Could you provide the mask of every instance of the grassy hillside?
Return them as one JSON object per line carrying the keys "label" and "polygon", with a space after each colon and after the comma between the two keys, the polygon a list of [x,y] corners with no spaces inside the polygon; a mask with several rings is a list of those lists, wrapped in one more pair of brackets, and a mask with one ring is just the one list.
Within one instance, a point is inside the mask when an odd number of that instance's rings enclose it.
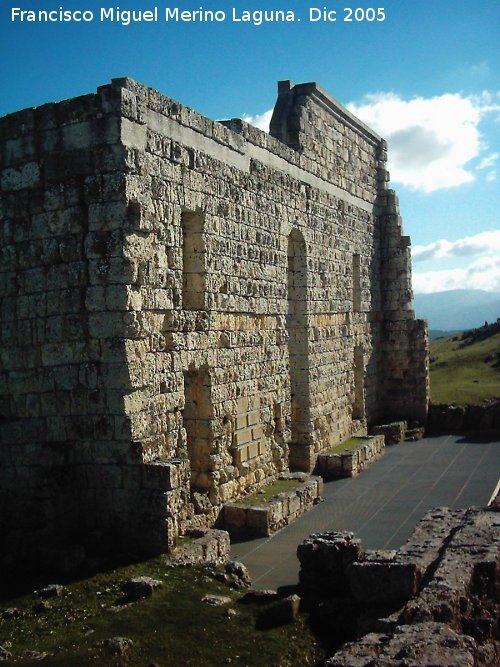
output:
{"label": "grassy hillside", "polygon": [[430,349],[431,362],[430,366],[431,402],[436,403],[477,404],[487,399],[500,396],[500,332],[497,325],[488,326],[458,335],[454,335],[432,341]]}

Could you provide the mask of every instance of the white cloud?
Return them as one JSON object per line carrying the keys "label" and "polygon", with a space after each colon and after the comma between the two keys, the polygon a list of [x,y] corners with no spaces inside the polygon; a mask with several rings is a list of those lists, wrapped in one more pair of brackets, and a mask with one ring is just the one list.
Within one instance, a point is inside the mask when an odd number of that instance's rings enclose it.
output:
{"label": "white cloud", "polygon": [[[488,152],[488,146],[481,133],[480,124],[487,114],[500,112],[500,93],[485,92],[478,96],[466,96],[460,93],[447,93],[430,98],[417,97],[407,100],[395,93],[384,92],[366,95],[361,103],[348,105],[349,110],[388,140],[389,148],[389,169],[392,181],[428,193],[441,189],[462,185],[474,181],[479,170],[486,170],[484,177],[487,182],[497,179],[493,168],[499,157],[498,153]],[[267,132],[273,112],[272,108],[261,114],[254,115],[244,114],[243,120]]]}
{"label": "white cloud", "polygon": [[477,260],[465,268],[422,272],[413,274],[413,288],[416,293],[429,293],[454,289],[478,289],[495,292],[500,292],[500,257],[485,257]]}
{"label": "white cloud", "polygon": [[273,112],[273,109],[270,109],[259,115],[259,114],[253,116],[246,114],[243,115],[242,120],[266,132],[269,132],[269,127]]}
{"label": "white cloud", "polygon": [[485,232],[481,232],[473,236],[466,237],[455,241],[450,241],[442,239],[427,245],[417,245],[412,248],[412,256],[414,263],[418,262],[437,259],[442,259],[448,257],[463,257],[468,256],[491,255],[500,254],[500,230]]}
{"label": "white cloud", "polygon": [[497,173],[496,170],[492,170],[487,174],[486,179],[487,182],[491,182],[495,181],[497,177]]}
{"label": "white cloud", "polygon": [[479,127],[481,119],[488,113],[500,111],[500,95],[486,92],[479,96],[465,96],[459,93],[448,93],[430,98],[419,97],[407,100],[394,93],[380,93],[367,95],[361,104],[351,103],[348,107],[352,112],[387,139],[389,150],[389,169],[392,180],[417,190],[430,192],[471,182],[475,179],[474,168],[470,162],[483,156],[482,169],[492,165],[483,162],[491,160],[495,154],[483,155],[487,148],[482,138]]}
{"label": "white cloud", "polygon": [[456,289],[480,289],[488,291],[500,291],[500,230],[494,230],[452,241],[442,239],[430,244],[412,247],[412,257],[415,264],[426,261],[433,261],[439,264],[439,260],[461,259],[468,258],[470,262],[466,267],[413,272],[413,288],[416,293],[426,293]]}
{"label": "white cloud", "polygon": [[494,165],[500,156],[500,154],[498,153],[494,153],[484,156],[477,167],[478,170],[486,169],[494,166]]}

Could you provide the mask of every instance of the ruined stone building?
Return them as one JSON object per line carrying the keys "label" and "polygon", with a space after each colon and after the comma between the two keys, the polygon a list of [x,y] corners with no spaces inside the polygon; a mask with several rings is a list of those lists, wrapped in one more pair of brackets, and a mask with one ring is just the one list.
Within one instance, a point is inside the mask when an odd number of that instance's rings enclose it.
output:
{"label": "ruined stone building", "polygon": [[415,318],[412,303],[409,238],[403,234],[396,195],[388,186],[386,143],[316,84],[280,83],[269,135],[238,120],[215,122],[129,79],[118,79],[87,96],[21,111],[0,119],[1,200],[0,519],[4,553],[21,552],[27,543],[58,536],[106,534],[132,548],[165,551],[188,525],[213,524],[224,502],[241,497],[288,468],[311,471],[318,452],[387,419],[425,420],[428,397],[426,326]]}

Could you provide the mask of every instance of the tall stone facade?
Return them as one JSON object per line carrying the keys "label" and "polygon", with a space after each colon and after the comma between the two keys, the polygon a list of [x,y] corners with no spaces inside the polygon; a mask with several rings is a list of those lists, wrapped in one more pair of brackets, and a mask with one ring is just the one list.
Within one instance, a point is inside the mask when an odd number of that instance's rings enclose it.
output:
{"label": "tall stone facade", "polygon": [[153,551],[169,549],[186,526],[213,524],[224,502],[240,497],[287,469],[312,470],[317,452],[378,421],[397,418],[425,421],[428,398],[427,339],[425,323],[416,320],[412,309],[409,238],[403,235],[396,194],[387,188],[386,143],[314,83],[299,85],[281,81],[269,135],[238,120],[215,122],[129,79],[118,79],[87,96],[17,112],[0,119],[1,219],[0,497],[3,552],[13,554],[52,536],[112,535],[127,547]]}

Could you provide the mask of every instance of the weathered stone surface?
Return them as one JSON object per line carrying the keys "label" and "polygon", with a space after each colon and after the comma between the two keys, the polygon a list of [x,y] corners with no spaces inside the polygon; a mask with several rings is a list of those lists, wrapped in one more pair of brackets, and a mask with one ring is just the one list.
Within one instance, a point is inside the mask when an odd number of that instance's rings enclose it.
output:
{"label": "weathered stone surface", "polygon": [[138,600],[138,599],[151,596],[155,590],[163,585],[163,582],[146,576],[138,576],[140,577],[135,577],[123,583],[122,588],[128,600]]}
{"label": "weathered stone surface", "polygon": [[384,435],[386,445],[393,445],[398,444],[404,441],[407,425],[405,421],[397,421],[391,423],[373,426],[371,429],[372,435]]}
{"label": "weathered stone surface", "polygon": [[429,409],[428,420],[428,431],[434,433],[455,433],[496,434],[500,433],[500,400],[491,400],[481,405],[475,406],[462,406],[443,404],[431,404]]}
{"label": "weathered stone surface", "polygon": [[[413,317],[409,241],[404,234],[395,191],[388,189],[387,144],[315,84],[280,83],[270,135],[236,119],[219,124],[127,78],[117,79],[82,98],[16,113],[0,119],[0,337],[0,504],[7,508],[1,528],[11,549],[4,551],[10,565],[48,538],[73,539],[76,524],[84,542],[97,531],[110,536],[109,548],[156,553],[174,548],[177,536],[191,527],[213,526],[224,504],[242,497],[291,468],[311,472],[319,452],[383,419],[425,420],[428,397],[426,325]],[[273,521],[278,525],[299,512],[303,498],[275,504]]]}
{"label": "weathered stone surface", "polygon": [[362,542],[349,532],[329,532],[310,536],[297,547],[297,556],[301,564],[299,579],[302,586],[308,590],[312,590],[321,595],[337,595],[349,590],[345,573],[348,566],[360,559],[363,553]]}
{"label": "weathered stone surface", "polygon": [[229,576],[233,577],[240,582],[244,586],[251,586],[251,577],[249,572],[246,566],[242,563],[238,561],[228,561],[225,566],[225,571]]}
{"label": "weathered stone surface", "polygon": [[495,589],[500,579],[500,515],[495,512],[480,512],[471,510],[464,513],[463,522],[452,532],[444,553],[440,555],[432,579],[416,597],[408,602],[401,616],[403,622],[418,622],[433,621],[447,623],[458,631],[465,630],[473,636],[478,635],[482,640],[498,631],[487,621],[493,610],[493,618],[497,614],[489,601],[495,600]]}
{"label": "weathered stone surface", "polygon": [[406,601],[416,593],[419,580],[419,572],[415,563],[402,563],[395,560],[384,561],[379,559],[373,562],[366,561],[353,563],[346,568],[346,574],[349,588],[355,599],[361,602],[373,603]]}
{"label": "weathered stone surface", "polygon": [[398,626],[392,636],[369,634],[358,641],[347,645],[325,663],[325,667],[400,667],[404,665],[422,666],[427,665],[438,665],[444,667],[475,667],[476,644],[472,638],[456,633],[446,625],[438,623],[421,623],[423,624]]}
{"label": "weathered stone surface", "polygon": [[296,619],[300,608],[300,596],[293,594],[287,597],[282,598],[266,606],[260,613],[258,619],[258,625],[261,627],[274,627],[290,623]]}
{"label": "weathered stone surface", "polygon": [[207,594],[200,600],[203,602],[211,606],[224,606],[232,603],[231,597],[219,595]]}
{"label": "weathered stone surface", "polygon": [[222,517],[223,526],[233,535],[244,534],[269,535],[295,520],[320,500],[323,487],[323,479],[318,476],[299,476],[291,474],[282,478],[297,477],[302,483],[296,489],[278,494],[271,502],[252,505],[235,502],[227,503],[224,507]]}
{"label": "weathered stone surface", "polygon": [[379,459],[384,453],[385,443],[383,434],[371,437],[365,436],[359,438],[359,445],[353,449],[346,450],[345,452],[333,453],[327,451],[318,453],[316,467],[316,471],[325,478],[332,479],[346,477],[353,477],[357,475],[371,463]]}
{"label": "weathered stone surface", "polygon": [[185,545],[174,550],[171,560],[172,564],[176,565],[187,566],[210,563],[212,565],[221,565],[227,562],[230,556],[230,540],[229,535],[226,531],[210,529],[190,530],[190,535],[194,538]]}
{"label": "weathered stone surface", "polygon": [[252,603],[260,605],[265,605],[275,601],[278,597],[277,591],[270,589],[252,589],[247,592],[242,598],[240,598],[239,602],[244,603]]}
{"label": "weathered stone surface", "polygon": [[[302,545],[301,582],[311,605],[316,604],[316,618],[323,628],[336,632],[347,623],[339,638],[344,640],[357,629],[360,639],[347,644],[325,663],[331,667],[352,666],[394,667],[403,665],[496,666],[500,657],[500,641],[498,588],[500,580],[500,519],[497,511],[476,509],[456,510],[441,508],[427,513],[405,545],[396,552],[366,552],[345,566],[337,556],[336,562],[336,580],[343,579],[343,598],[329,586],[330,578],[322,569],[323,580],[314,574],[323,561],[313,548],[314,544],[322,544],[321,536],[313,536]],[[337,591],[342,589],[341,581],[336,586]]]}

